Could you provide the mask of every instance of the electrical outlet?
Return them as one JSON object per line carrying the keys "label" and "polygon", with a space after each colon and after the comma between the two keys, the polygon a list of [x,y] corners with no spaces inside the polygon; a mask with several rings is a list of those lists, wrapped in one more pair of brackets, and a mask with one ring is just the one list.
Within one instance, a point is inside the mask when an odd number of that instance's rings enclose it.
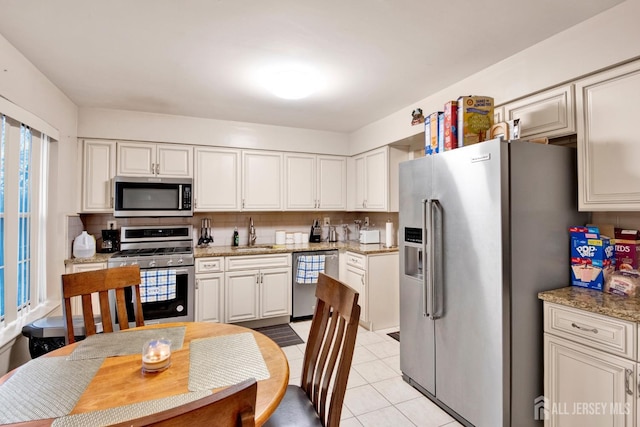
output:
{"label": "electrical outlet", "polygon": [[370,225],[369,221],[369,217],[368,216],[364,218],[364,226],[366,227]]}
{"label": "electrical outlet", "polygon": [[324,221],[323,225],[325,226],[329,226],[330,224],[330,217],[324,217]]}
{"label": "electrical outlet", "polygon": [[115,230],[117,227],[117,222],[114,220],[110,221],[107,221],[107,229],[111,230]]}

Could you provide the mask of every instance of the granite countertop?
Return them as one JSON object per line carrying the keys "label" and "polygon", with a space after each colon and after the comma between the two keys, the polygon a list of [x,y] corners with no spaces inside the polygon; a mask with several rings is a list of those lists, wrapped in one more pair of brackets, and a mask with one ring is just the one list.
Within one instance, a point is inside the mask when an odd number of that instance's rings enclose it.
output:
{"label": "granite countertop", "polygon": [[232,247],[234,246],[210,246],[205,248],[197,247],[194,248],[194,254],[195,258],[218,256],[260,255],[268,254],[287,253],[322,250],[329,250],[333,249],[342,250],[346,250],[366,255],[398,252],[398,247],[394,246],[389,248],[381,244],[361,244],[356,241],[351,241],[347,242],[329,242],[309,243],[289,245],[256,245],[252,247],[246,246]]}
{"label": "granite countertop", "polygon": [[[308,251],[338,249],[339,250],[346,250],[366,255],[389,253],[398,252],[398,246],[386,247],[382,244],[361,244],[356,241],[350,241],[348,242],[331,242],[309,243],[293,245],[256,245],[252,247],[244,246],[235,247],[229,246],[224,246],[194,247],[194,254],[195,258],[221,256],[262,255],[267,254],[288,253]],[[65,265],[108,262],[109,258],[115,254],[111,253],[96,253],[93,257],[87,258],[71,258],[65,260]]]}
{"label": "granite countertop", "polygon": [[634,297],[626,297],[613,295],[599,291],[572,286],[562,288],[538,293],[538,296],[541,300],[575,308],[620,319],[636,322],[640,322],[640,298]]}

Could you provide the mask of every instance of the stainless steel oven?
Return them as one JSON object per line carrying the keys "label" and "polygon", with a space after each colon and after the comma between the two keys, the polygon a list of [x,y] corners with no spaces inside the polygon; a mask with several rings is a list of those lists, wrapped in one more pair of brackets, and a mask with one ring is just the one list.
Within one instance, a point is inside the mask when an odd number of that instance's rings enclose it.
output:
{"label": "stainless steel oven", "polygon": [[[191,321],[195,320],[195,273],[193,251],[192,228],[188,224],[178,226],[138,226],[121,228],[120,251],[110,258],[107,266],[112,267],[128,265],[139,265],[141,270],[141,286],[143,314],[146,324]],[[134,314],[130,288],[127,292],[129,322],[134,325]]]}

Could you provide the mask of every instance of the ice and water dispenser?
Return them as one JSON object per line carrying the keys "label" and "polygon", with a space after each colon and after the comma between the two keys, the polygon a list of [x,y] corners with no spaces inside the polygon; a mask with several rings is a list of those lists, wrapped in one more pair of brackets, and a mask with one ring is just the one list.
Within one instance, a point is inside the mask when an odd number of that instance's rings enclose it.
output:
{"label": "ice and water dispenser", "polygon": [[404,230],[404,274],[422,280],[423,278],[423,259],[422,228],[417,228],[405,227]]}

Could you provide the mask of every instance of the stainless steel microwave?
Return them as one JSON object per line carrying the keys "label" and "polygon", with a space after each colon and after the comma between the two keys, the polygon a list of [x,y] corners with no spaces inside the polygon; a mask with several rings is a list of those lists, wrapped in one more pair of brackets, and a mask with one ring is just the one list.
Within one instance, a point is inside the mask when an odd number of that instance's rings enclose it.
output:
{"label": "stainless steel microwave", "polygon": [[134,177],[116,176],[114,180],[114,217],[176,217],[193,216],[192,197],[193,180],[189,178],[172,178]]}

